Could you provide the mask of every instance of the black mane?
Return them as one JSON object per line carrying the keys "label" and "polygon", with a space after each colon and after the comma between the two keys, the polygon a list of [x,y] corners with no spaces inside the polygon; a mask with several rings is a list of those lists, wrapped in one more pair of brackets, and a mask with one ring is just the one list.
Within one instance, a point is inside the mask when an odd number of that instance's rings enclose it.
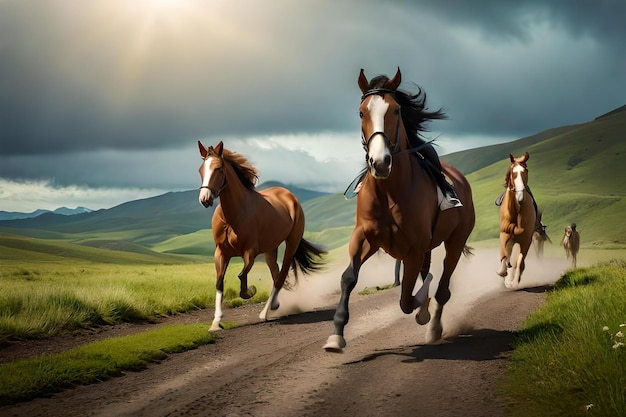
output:
{"label": "black mane", "polygon": [[[401,114],[404,126],[407,133],[408,139],[412,147],[418,146],[426,142],[419,133],[428,131],[426,125],[429,121],[439,119],[446,119],[447,117],[441,108],[430,112],[426,107],[426,94],[424,90],[416,84],[418,91],[415,95],[401,90],[396,90],[393,95],[395,99],[401,107]],[[370,90],[374,89],[383,88],[389,79],[386,75],[380,75],[371,79],[368,87]]]}

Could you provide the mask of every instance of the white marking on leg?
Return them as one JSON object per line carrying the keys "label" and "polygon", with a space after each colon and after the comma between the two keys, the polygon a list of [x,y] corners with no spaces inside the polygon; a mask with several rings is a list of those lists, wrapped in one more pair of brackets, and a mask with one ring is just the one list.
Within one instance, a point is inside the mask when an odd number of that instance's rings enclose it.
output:
{"label": "white marking on leg", "polygon": [[260,314],[259,317],[262,321],[263,320],[267,321],[269,317],[269,312],[271,308],[272,310],[272,306],[275,301],[276,296],[277,292],[275,288],[273,287],[270,295],[266,303],[264,308]]}
{"label": "white marking on leg", "polygon": [[420,306],[425,303],[425,302],[428,298],[429,290],[429,286],[433,278],[432,274],[429,273],[425,279],[421,287],[418,291],[415,296],[416,306],[415,305],[416,308]]}
{"label": "white marking on leg", "polygon": [[215,310],[214,319],[211,326],[210,330],[219,330],[220,328],[220,323],[223,316],[222,308],[223,292],[221,291],[216,291],[215,304]]}

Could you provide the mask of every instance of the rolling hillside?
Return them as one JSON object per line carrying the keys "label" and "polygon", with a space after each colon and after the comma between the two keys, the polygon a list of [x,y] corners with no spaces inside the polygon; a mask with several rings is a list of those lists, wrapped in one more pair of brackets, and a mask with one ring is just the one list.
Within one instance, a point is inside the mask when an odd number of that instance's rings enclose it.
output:
{"label": "rolling hillside", "polygon": [[[509,152],[519,155],[526,151],[530,152],[529,169],[529,182],[540,208],[544,211],[543,220],[554,243],[558,244],[565,226],[572,222],[577,222],[583,245],[607,248],[626,246],[626,224],[622,217],[626,209],[626,163],[626,141],[621,137],[626,130],[626,106],[607,113],[587,123],[550,129],[538,134],[507,143],[478,148],[447,155],[441,158],[465,172],[472,186],[477,214],[477,221],[471,242],[498,238],[498,209],[493,203],[502,190]],[[197,190],[174,192],[150,198],[128,202],[110,209],[69,216],[48,213],[31,219],[0,221],[1,246],[6,250],[16,245],[20,251],[28,250],[28,241],[37,254],[47,250],[39,250],[45,242],[53,247],[59,242],[107,252],[122,251],[152,258],[162,255],[175,259],[207,257],[213,254],[213,243],[209,229],[213,209],[204,209],[197,201]],[[299,197],[305,210],[307,237],[332,249],[347,243],[354,222],[355,199],[345,200],[342,194],[327,194],[288,186]],[[266,182],[261,188],[280,184]],[[15,235],[30,239],[17,241]],[[90,252],[85,258],[95,256]],[[346,184],[353,179],[347,177]]]}
{"label": "rolling hillside", "polygon": [[[543,222],[548,225],[548,234],[557,242],[562,236],[564,227],[571,222],[577,223],[583,245],[592,244],[605,247],[626,245],[626,223],[622,218],[626,205],[626,190],[624,157],[626,153],[626,143],[623,139],[623,134],[626,130],[626,111],[619,111],[600,117],[593,121],[575,126],[562,133],[533,144],[524,143],[523,140],[510,142],[499,161],[469,174],[468,178],[473,188],[478,218],[472,239],[479,240],[497,237],[497,208],[493,202],[503,190],[504,175],[508,166],[508,153],[520,154],[527,150],[530,154],[529,166],[529,183],[540,208],[544,211]],[[480,148],[471,152],[480,154]]]}

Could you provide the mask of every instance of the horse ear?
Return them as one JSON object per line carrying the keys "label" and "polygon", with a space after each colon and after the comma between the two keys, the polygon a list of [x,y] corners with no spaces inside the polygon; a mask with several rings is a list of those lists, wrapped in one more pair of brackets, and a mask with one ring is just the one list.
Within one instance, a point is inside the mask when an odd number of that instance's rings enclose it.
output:
{"label": "horse ear", "polygon": [[200,153],[202,158],[205,159],[207,158],[208,152],[207,148],[204,146],[200,140],[198,140],[198,144]]}
{"label": "horse ear", "polygon": [[529,153],[527,152],[525,152],[522,162],[526,162],[529,158]]}
{"label": "horse ear", "polygon": [[358,85],[363,94],[365,94],[369,89],[369,83],[366,77],[365,76],[363,68],[362,70],[361,68],[360,73],[358,79]]}
{"label": "horse ear", "polygon": [[396,91],[399,86],[401,82],[401,72],[399,66],[397,70],[397,71],[393,78],[385,83],[385,88],[391,90]]}
{"label": "horse ear", "polygon": [[511,162],[515,162],[515,158],[513,154],[511,153],[508,155],[510,156],[510,160]]}
{"label": "horse ear", "polygon": [[221,140],[216,146],[214,152],[215,150],[216,155],[220,157],[222,156],[223,148],[223,143]]}

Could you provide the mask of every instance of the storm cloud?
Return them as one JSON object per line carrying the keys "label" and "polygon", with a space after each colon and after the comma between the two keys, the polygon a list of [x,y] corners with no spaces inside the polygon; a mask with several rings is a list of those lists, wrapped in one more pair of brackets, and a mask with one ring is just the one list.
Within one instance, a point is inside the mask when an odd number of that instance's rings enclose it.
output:
{"label": "storm cloud", "polygon": [[[626,14],[624,1],[354,1],[337,2],[325,1],[252,0],[236,1],[168,0],[0,0],[0,177],[10,181],[49,181],[61,186],[187,189],[196,185],[198,156],[194,144],[199,138],[209,144],[221,140],[259,165],[263,180],[295,179],[300,185],[336,191],[353,178],[362,159],[359,143],[357,108],[360,94],[355,82],[362,67],[369,77],[402,69],[404,90],[413,90],[415,82],[427,91],[430,108],[443,108],[450,118],[430,126],[443,152],[519,138],[551,127],[584,122],[626,103],[626,25],[621,21]],[[324,152],[314,143],[324,137],[334,139],[342,153]],[[298,174],[283,174],[294,168]]]}

